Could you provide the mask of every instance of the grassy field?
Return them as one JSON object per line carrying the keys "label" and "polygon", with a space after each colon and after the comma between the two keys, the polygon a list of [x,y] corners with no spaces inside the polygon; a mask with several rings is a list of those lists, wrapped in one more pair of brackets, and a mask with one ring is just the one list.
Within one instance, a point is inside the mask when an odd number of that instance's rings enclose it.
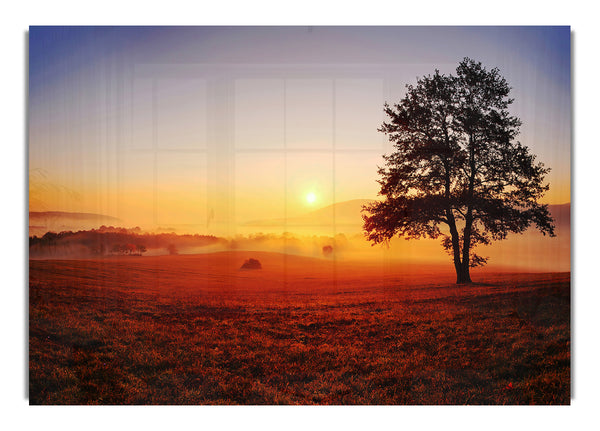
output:
{"label": "grassy field", "polygon": [[[476,284],[456,287],[450,269],[383,262],[377,263],[337,262],[271,253],[228,252],[203,255],[142,257],[127,256],[92,260],[50,261],[30,260],[29,335],[30,404],[570,404],[570,273],[521,274],[480,272],[473,275]],[[239,270],[248,257],[260,259],[263,270]]]}

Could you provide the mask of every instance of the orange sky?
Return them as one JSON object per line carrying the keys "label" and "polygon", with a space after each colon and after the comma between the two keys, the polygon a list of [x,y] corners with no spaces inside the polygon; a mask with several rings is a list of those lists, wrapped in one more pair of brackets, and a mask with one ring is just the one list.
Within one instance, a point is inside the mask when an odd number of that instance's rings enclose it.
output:
{"label": "orange sky", "polygon": [[[303,28],[243,29],[190,28],[186,31],[141,29],[101,30],[33,28],[30,35],[30,103],[29,124],[30,210],[101,213],[121,219],[125,225],[154,229],[159,227],[222,235],[247,232],[239,226],[254,220],[296,217],[317,208],[353,199],[376,199],[378,190],[377,167],[392,146],[377,129],[384,119],[382,103],[400,101],[406,85],[437,68],[451,74],[464,54],[480,59],[489,67],[498,66],[513,88],[514,105],[511,112],[524,120],[519,139],[552,170],[547,178],[551,187],[543,202],[558,204],[570,201],[570,92],[568,34],[563,28],[420,29],[416,28],[316,28],[307,33]],[[398,55],[389,60],[390,40]],[[441,38],[447,43],[443,50],[438,47]],[[315,198],[310,202],[305,198],[310,192]]]}

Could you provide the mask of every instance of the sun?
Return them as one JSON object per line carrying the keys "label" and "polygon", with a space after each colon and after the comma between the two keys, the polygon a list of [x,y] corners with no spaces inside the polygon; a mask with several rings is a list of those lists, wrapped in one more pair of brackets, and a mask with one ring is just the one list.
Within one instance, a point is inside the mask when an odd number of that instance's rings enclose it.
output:
{"label": "sun", "polygon": [[312,205],[313,204],[316,202],[316,198],[317,198],[314,192],[309,192],[306,196],[305,198],[307,203]]}

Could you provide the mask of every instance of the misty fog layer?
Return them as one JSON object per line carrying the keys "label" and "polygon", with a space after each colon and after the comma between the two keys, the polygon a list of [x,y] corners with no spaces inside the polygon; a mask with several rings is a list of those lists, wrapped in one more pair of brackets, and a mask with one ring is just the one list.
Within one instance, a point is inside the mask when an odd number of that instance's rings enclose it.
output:
{"label": "misty fog layer", "polygon": [[[251,252],[256,251],[289,254],[332,260],[376,260],[399,261],[413,263],[428,263],[450,264],[450,257],[440,247],[439,240],[425,239],[408,241],[396,237],[386,245],[371,246],[360,231],[360,225],[355,222],[351,229],[332,235],[313,235],[296,232],[268,233],[261,232],[225,237],[207,235],[152,232],[145,232],[138,228],[129,229],[103,226],[97,229],[73,231],[51,232],[30,237],[29,255],[31,259],[61,259],[106,258],[113,256],[138,257],[176,254],[200,254],[234,250]],[[568,271],[570,267],[570,205],[550,207],[557,226],[557,236],[553,238],[537,234],[533,229],[521,235],[509,235],[507,239],[480,248],[481,253],[490,258],[488,268],[508,268],[532,271]],[[326,211],[319,211],[319,220]],[[312,226],[314,232],[318,226]]]}

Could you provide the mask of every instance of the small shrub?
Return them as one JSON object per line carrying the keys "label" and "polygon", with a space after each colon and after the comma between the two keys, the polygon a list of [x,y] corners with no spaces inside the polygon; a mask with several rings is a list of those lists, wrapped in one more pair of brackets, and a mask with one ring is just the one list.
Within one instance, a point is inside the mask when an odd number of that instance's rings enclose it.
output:
{"label": "small shrub", "polygon": [[240,269],[262,269],[262,266],[260,262],[256,259],[251,258],[247,260],[246,260]]}

